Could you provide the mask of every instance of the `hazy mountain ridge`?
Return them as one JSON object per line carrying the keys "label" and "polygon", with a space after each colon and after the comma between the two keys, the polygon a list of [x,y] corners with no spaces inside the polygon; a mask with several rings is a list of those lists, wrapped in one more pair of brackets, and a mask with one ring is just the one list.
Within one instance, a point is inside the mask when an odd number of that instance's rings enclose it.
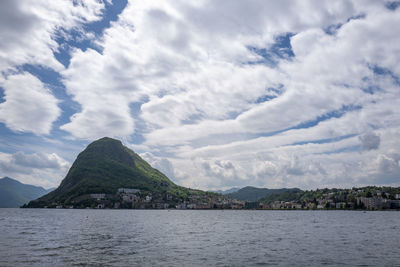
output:
{"label": "hazy mountain ridge", "polygon": [[213,192],[218,193],[224,195],[225,195],[239,191],[241,188],[238,187],[234,187],[226,190],[215,190],[211,192]]}
{"label": "hazy mountain ridge", "polygon": [[0,179],[0,208],[13,208],[18,207],[46,194],[53,190],[53,188],[47,190],[42,187],[32,185],[24,184],[14,179],[7,177],[3,177],[5,178]]}

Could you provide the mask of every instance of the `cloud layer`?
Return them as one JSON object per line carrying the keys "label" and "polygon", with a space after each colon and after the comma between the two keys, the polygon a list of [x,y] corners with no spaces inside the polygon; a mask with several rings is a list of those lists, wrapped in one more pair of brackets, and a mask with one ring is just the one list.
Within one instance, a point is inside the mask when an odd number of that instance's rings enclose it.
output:
{"label": "cloud layer", "polygon": [[0,153],[0,170],[3,176],[16,177],[21,181],[28,184],[36,184],[46,188],[53,187],[57,184],[61,177],[56,177],[61,174],[65,175],[70,165],[66,160],[54,153],[50,154],[40,152],[31,154],[26,154],[21,151],[19,151],[13,154]]}
{"label": "cloud layer", "polygon": [[[400,9],[393,8],[384,1],[302,1],[232,1],[228,3],[215,1],[163,1],[129,2],[115,21],[99,35],[94,35],[83,26],[104,16],[105,3],[86,2],[73,5],[50,2],[19,4],[9,1],[4,2],[12,12],[2,19],[0,29],[15,44],[0,46],[2,58],[2,85],[5,102],[0,104],[0,120],[10,129],[17,132],[32,132],[38,135],[51,134],[52,126],[60,115],[59,100],[46,89],[51,85],[44,84],[28,73],[15,73],[22,64],[43,65],[57,72],[70,100],[79,104],[80,109],[59,127],[69,138],[88,141],[105,136],[121,138],[177,183],[187,186],[210,189],[249,185],[274,187],[293,186],[307,188],[372,184],[400,184],[399,160],[396,153],[399,149],[400,115],[399,105],[400,79],[399,54],[400,34]],[[71,38],[72,29],[93,45],[83,50],[65,37],[61,43],[56,37],[60,35]],[[57,61],[56,52],[65,46],[69,47],[70,64],[66,66]],[[23,117],[22,113],[30,113],[38,123],[28,123],[34,119]],[[27,32],[22,36],[17,36],[18,27]],[[28,79],[33,86],[29,87],[23,84]]]}

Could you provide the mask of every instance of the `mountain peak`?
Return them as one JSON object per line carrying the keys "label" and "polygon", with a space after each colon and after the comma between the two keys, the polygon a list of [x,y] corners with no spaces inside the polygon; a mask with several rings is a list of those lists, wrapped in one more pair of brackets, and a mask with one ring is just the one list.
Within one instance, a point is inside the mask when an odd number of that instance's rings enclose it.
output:
{"label": "mountain peak", "polygon": [[108,137],[103,137],[99,139],[92,142],[92,143],[99,142],[112,142],[119,143],[123,144],[122,143],[120,140]]}
{"label": "mountain peak", "polygon": [[94,194],[115,194],[119,188],[133,188],[138,189],[144,192],[175,192],[178,187],[163,174],[157,170],[153,168],[136,153],[124,145],[119,140],[107,137],[104,137],[89,144],[78,156],[72,165],[66,176],[56,190],[41,198],[44,202],[70,203],[79,201],[79,197],[83,195]]}
{"label": "mountain peak", "polygon": [[2,178],[0,178],[0,180],[9,181],[16,181],[16,180],[6,176]]}
{"label": "mountain peak", "polygon": [[140,157],[136,153],[124,146],[120,140],[115,139],[107,137],[102,138],[97,140],[91,143],[87,146],[85,150],[80,153],[74,164],[83,161],[92,160],[97,160],[97,164],[101,160],[106,160],[104,159],[112,160],[119,163],[133,167],[134,162],[134,158]]}
{"label": "mountain peak", "polygon": [[5,184],[10,185],[8,184],[18,185],[22,185],[24,184],[19,181],[15,179],[5,176],[6,177],[1,178],[0,180],[0,184],[4,185]]}
{"label": "mountain peak", "polygon": [[93,146],[106,146],[110,147],[113,146],[117,147],[122,148],[124,147],[121,141],[119,140],[107,137],[103,137],[89,144],[87,148],[89,148]]}

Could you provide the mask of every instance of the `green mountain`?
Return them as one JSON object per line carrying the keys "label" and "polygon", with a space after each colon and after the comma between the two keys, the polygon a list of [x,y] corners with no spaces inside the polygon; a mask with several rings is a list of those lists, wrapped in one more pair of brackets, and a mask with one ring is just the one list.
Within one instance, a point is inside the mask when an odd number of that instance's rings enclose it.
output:
{"label": "green mountain", "polygon": [[30,201],[39,198],[50,191],[41,187],[20,183],[19,181],[12,179],[8,177],[3,177],[5,178],[0,179],[0,208],[8,208],[19,207],[24,204],[28,203]]}
{"label": "green mountain", "polygon": [[259,188],[248,186],[237,191],[232,193],[226,194],[227,197],[239,200],[246,201],[255,202],[253,201],[258,201],[270,195],[280,194],[284,192],[301,192],[301,190],[297,188],[293,188],[289,189],[286,188],[278,189]]}
{"label": "green mountain", "polygon": [[298,201],[302,200],[307,201],[313,200],[314,198],[309,197],[312,196],[308,191],[296,190],[287,190],[282,192],[271,194],[261,199],[260,198],[260,202],[264,202],[269,203],[275,201],[282,201],[286,202],[291,201]]}
{"label": "green mountain", "polygon": [[199,190],[193,190],[182,187],[175,184],[159,171],[153,168],[136,153],[123,145],[120,141],[108,137],[104,137],[89,144],[85,150],[79,154],[66,176],[56,190],[34,201],[31,201],[27,207],[39,207],[59,205],[78,205],[85,195],[94,194],[106,194],[115,195],[119,188],[126,188],[139,189],[142,195],[150,194],[164,196],[168,194],[170,199],[185,199],[191,194],[209,194]]}

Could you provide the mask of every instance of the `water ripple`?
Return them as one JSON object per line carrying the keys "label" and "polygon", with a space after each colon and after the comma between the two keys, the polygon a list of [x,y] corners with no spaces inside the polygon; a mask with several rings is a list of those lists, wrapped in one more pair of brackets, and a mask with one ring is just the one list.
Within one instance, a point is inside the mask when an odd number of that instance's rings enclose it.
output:
{"label": "water ripple", "polygon": [[129,265],[148,266],[291,266],[400,266],[400,254],[398,249],[400,212],[372,212],[364,213],[344,211],[309,211],[200,211],[92,210],[76,210],[0,209],[0,266],[30,265],[41,266],[125,266]]}

